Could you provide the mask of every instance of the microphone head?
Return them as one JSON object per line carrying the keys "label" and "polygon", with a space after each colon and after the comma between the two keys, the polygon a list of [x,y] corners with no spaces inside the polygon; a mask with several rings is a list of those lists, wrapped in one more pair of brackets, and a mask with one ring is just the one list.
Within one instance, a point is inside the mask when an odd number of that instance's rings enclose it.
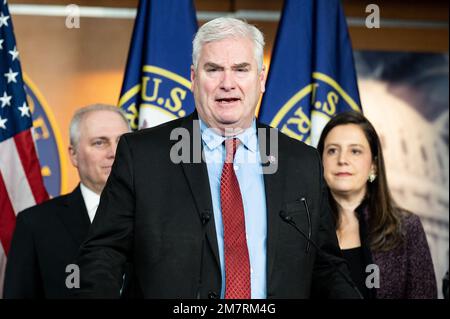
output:
{"label": "microphone head", "polygon": [[287,221],[287,222],[292,220],[292,217],[287,214],[289,213],[285,212],[287,211],[281,210],[279,214],[281,218],[285,221]]}
{"label": "microphone head", "polygon": [[201,220],[203,224],[207,224],[205,223],[209,222],[210,218],[211,218],[211,214],[209,210],[204,210],[206,211],[202,212],[201,216]]}

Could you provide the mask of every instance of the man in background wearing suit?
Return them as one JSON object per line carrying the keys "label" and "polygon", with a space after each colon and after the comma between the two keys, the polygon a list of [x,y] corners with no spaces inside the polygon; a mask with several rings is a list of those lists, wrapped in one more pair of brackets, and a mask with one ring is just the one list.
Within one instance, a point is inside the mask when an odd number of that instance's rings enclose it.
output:
{"label": "man in background wearing suit", "polygon": [[[121,138],[110,177],[102,193],[97,216],[82,247],[76,262],[80,268],[81,288],[75,292],[79,298],[118,298],[126,261],[133,263],[133,283],[136,295],[146,298],[224,298],[228,299],[271,298],[308,298],[314,296],[329,298],[351,298],[359,296],[345,279],[348,269],[340,254],[328,206],[327,192],[322,176],[321,161],[316,150],[258,122],[255,118],[255,110],[259,99],[265,88],[265,70],[263,64],[264,35],[254,26],[233,18],[219,18],[202,25],[193,42],[192,88],[197,111],[186,117],[152,128],[125,135]],[[311,240],[321,248],[321,254],[312,246]]]}
{"label": "man in background wearing suit", "polygon": [[110,105],[96,104],[81,109],[76,112],[70,124],[70,140],[69,153],[72,164],[77,168],[81,182],[72,193],[58,197],[41,204],[25,210],[18,215],[7,264],[4,286],[4,298],[66,298],[70,295],[70,291],[66,286],[66,267],[73,262],[94,218],[102,190],[110,173],[115,156],[117,144],[121,135],[130,131],[127,119],[119,108]]}

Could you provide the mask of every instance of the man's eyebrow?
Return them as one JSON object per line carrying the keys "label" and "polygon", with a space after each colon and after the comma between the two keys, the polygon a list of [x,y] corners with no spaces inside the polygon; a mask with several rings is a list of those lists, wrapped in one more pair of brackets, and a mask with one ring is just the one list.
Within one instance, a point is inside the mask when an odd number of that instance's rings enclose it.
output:
{"label": "man's eyebrow", "polygon": [[242,62],[244,63],[241,63],[233,65],[233,68],[236,69],[241,68],[245,68],[251,66],[251,64],[246,62]]}
{"label": "man's eyebrow", "polygon": [[106,141],[108,140],[108,137],[104,136],[95,136],[91,138],[92,142],[94,140],[100,140],[98,139]]}
{"label": "man's eyebrow", "polygon": [[204,68],[219,68],[219,69],[223,68],[223,67],[215,63],[211,62],[207,62],[204,64]]}

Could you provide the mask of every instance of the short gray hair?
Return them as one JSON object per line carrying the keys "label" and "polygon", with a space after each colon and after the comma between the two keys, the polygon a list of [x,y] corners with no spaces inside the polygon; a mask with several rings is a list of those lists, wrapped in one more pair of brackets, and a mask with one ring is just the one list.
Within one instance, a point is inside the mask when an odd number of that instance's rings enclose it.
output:
{"label": "short gray hair", "polygon": [[89,105],[84,107],[77,110],[72,118],[69,129],[70,137],[70,145],[75,148],[78,144],[80,136],[80,131],[79,126],[85,115],[91,112],[100,111],[109,111],[117,113],[123,120],[126,124],[129,132],[131,131],[129,123],[123,110],[116,106],[105,104],[95,104]]}
{"label": "short gray hair", "polygon": [[218,41],[230,38],[237,38],[242,37],[247,38],[253,41],[255,57],[258,67],[258,71],[262,70],[263,65],[264,45],[265,45],[264,36],[260,30],[254,26],[242,20],[229,17],[220,17],[210,21],[201,26],[195,36],[193,42],[193,47],[192,62],[195,69],[197,69],[200,52],[203,46],[208,43],[215,41]]}

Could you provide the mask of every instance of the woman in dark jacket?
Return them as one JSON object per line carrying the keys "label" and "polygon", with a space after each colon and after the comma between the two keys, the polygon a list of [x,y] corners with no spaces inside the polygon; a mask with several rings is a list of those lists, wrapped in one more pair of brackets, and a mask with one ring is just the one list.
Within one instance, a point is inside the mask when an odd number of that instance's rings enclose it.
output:
{"label": "woman in dark jacket", "polygon": [[365,298],[437,298],[436,281],[431,256],[423,227],[418,216],[399,208],[392,199],[387,183],[383,156],[380,141],[374,128],[362,114],[355,112],[346,112],[338,115],[329,121],[322,133],[318,146],[324,164],[324,175],[330,190],[330,204],[336,224],[336,232],[342,252],[349,264],[352,276]]}

